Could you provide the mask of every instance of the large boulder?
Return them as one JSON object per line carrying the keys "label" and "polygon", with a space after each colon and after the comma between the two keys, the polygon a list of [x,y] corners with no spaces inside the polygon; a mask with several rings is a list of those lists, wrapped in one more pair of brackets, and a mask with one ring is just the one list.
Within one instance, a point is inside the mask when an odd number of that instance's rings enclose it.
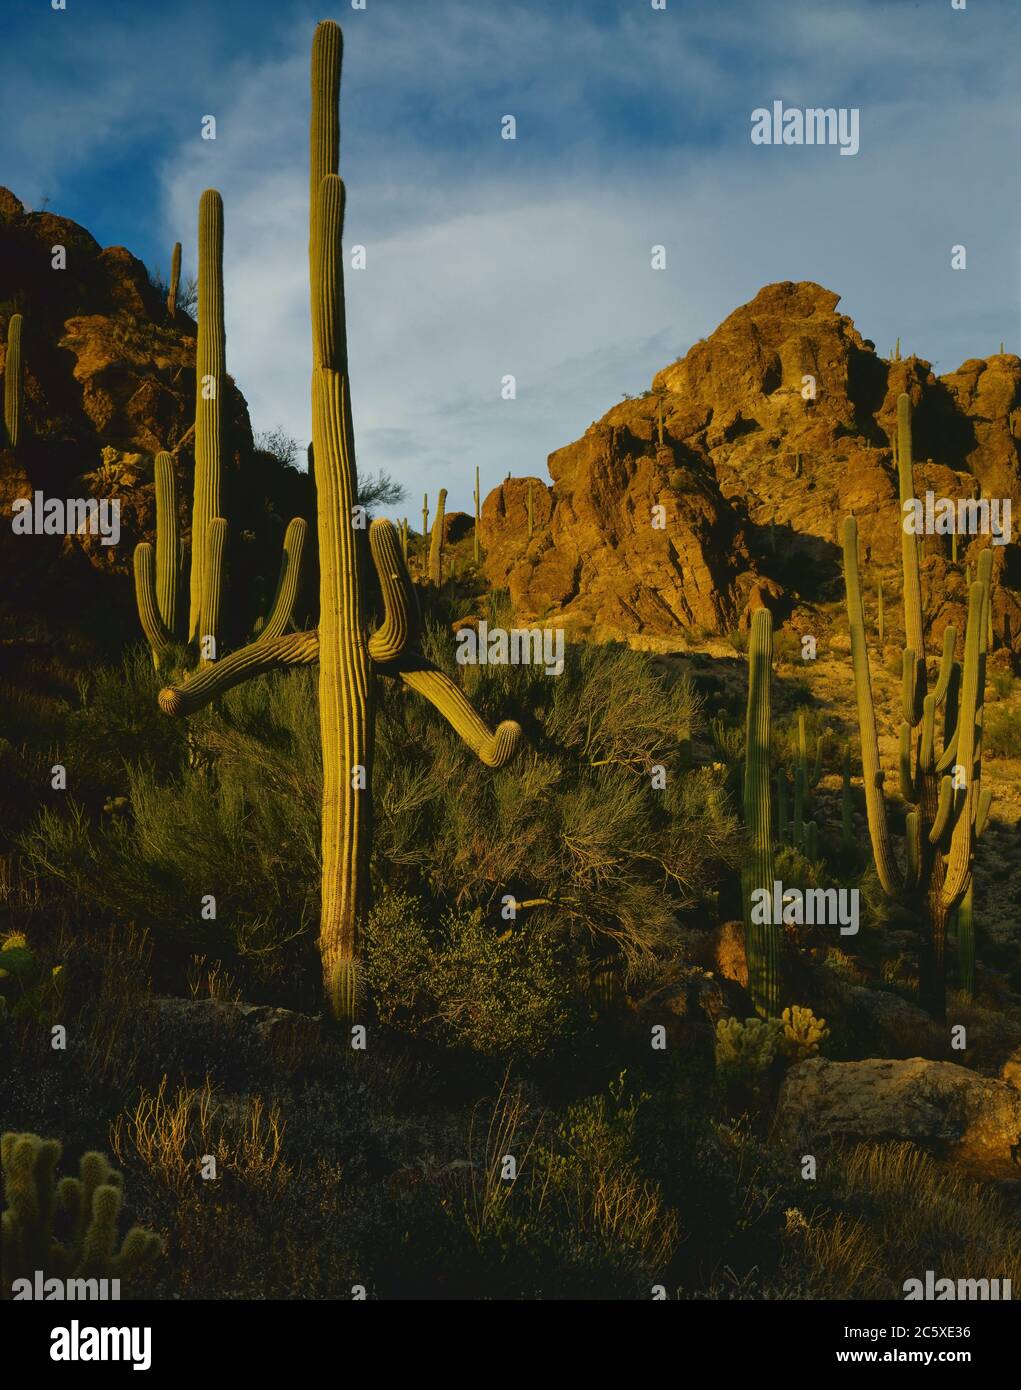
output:
{"label": "large boulder", "polygon": [[798,1064],[787,1073],[780,1094],[776,1118],[778,1134],[802,1146],[835,1137],[866,1141],[909,1140],[987,1177],[1021,1180],[1021,1092],[1001,1080],[984,1077],[955,1064],[916,1057],[908,1060],[874,1059],[855,1062],[834,1062],[818,1057]]}

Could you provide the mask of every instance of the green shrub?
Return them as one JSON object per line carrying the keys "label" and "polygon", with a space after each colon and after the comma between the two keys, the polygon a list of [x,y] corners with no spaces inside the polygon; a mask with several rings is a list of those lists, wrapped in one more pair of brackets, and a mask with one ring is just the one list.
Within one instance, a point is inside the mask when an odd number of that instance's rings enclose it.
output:
{"label": "green shrub", "polygon": [[555,948],[551,931],[532,925],[500,928],[484,921],[480,910],[447,910],[431,927],[426,903],[397,893],[386,895],[371,915],[366,944],[366,976],[380,1019],[387,1026],[430,1039],[445,1047],[465,1048],[486,1056],[537,1057],[547,1053],[565,1029],[572,1013],[568,971]]}
{"label": "green shrub", "polygon": [[1021,708],[1008,709],[993,705],[986,711],[983,738],[983,752],[991,756],[1017,757],[1021,748]]}

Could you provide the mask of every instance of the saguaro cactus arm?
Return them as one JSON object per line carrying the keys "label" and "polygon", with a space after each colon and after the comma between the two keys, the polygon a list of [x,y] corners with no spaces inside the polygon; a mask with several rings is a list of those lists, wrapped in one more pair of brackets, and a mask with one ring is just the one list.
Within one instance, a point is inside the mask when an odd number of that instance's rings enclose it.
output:
{"label": "saguaro cactus arm", "polygon": [[302,558],[307,534],[307,525],[303,518],[291,519],[284,537],[280,571],[275,595],[265,623],[259,634],[258,641],[270,641],[284,633],[293,620],[300,578]]}
{"label": "saguaro cactus arm", "polygon": [[319,661],[319,635],[315,630],[284,635],[268,640],[260,639],[207,666],[184,681],[164,687],[159,693],[159,704],[164,713],[173,716],[187,716],[204,707],[233,687],[253,677],[286,667],[312,665]]}

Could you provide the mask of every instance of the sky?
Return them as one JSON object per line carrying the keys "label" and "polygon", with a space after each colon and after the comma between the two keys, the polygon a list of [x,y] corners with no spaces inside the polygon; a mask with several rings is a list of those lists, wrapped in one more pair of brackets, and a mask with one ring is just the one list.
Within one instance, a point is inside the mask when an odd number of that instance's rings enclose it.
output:
{"label": "sky", "polygon": [[[812,279],[842,295],[841,307],[884,354],[896,339],[946,373],[968,358],[1021,347],[1021,106],[1016,99],[1021,0],[848,0],[662,0],[428,0],[331,0],[65,0],[0,0],[0,180],[34,210],[42,206],[84,224],[102,245],[125,245],[150,267],[167,267],[174,240],[183,242],[184,275],[194,274],[198,197],[209,186],[224,195],[227,366],[247,398],[256,432],[281,428],[304,448],[310,434],[310,333],[307,284],[309,51],[316,20],[336,18],[346,34],[341,103],[341,173],[348,187],[345,245],[364,244],[367,265],[346,275],[352,390],[359,470],[385,470],[408,487],[408,502],[392,512],[416,518],[424,490],[448,489],[448,507],[469,510],[476,464],[486,492],[508,474],[547,477],[546,458],[677,357],[770,281]],[[831,146],[753,144],[752,112],[779,99],[785,106],[858,109],[860,150],[850,157]],[[966,246],[967,270],[951,270],[951,247]],[[201,139],[203,116],[216,115],[216,140]],[[516,140],[501,138],[505,116],[516,118]],[[652,269],[652,247],[665,247],[665,269]],[[516,378],[516,399],[503,399],[504,377]]]}

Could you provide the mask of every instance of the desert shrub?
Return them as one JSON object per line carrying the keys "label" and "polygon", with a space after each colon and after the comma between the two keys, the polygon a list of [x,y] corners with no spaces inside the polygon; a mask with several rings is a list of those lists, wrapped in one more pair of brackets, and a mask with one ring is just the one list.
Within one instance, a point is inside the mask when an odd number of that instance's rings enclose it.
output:
{"label": "desert shrub", "polygon": [[386,895],[372,913],[366,937],[366,977],[381,1021],[396,1029],[432,1039],[443,1046],[469,1049],[486,1056],[535,1057],[547,1053],[566,1027],[571,1014],[570,975],[550,932],[538,925],[498,927],[484,921],[480,910],[448,910],[430,927],[426,903],[397,893]]}
{"label": "desert shrub", "polygon": [[983,752],[991,756],[1016,757],[1021,749],[1021,708],[1005,708],[994,705],[986,711],[983,736]]}
{"label": "desert shrub", "polygon": [[[548,912],[560,936],[604,935],[633,970],[648,969],[673,947],[678,910],[695,907],[736,852],[737,824],[719,795],[720,776],[711,769],[685,771],[688,740],[700,712],[690,684],[657,675],[649,658],[622,648],[573,647],[560,677],[526,665],[457,669],[448,635],[431,628],[426,639],[430,655],[461,681],[491,724],[507,716],[521,719],[531,744],[511,766],[495,772],[481,765],[432,707],[394,682],[382,683],[377,721],[373,879],[376,896],[403,891],[445,906],[491,912],[508,894]],[[283,980],[318,914],[321,774],[315,670],[298,671],[241,685],[185,725],[166,718],[155,707],[155,681],[138,664],[95,680],[75,729],[95,747],[111,735],[125,765],[120,775],[128,805],[101,819],[71,795],[67,806],[46,811],[22,843],[36,868],[66,883],[79,902],[148,927],[181,954],[246,961],[251,978]],[[199,908],[205,894],[216,896],[216,920],[204,921]],[[666,787],[652,786],[655,766],[666,769]],[[106,786],[114,772],[107,752]]]}

